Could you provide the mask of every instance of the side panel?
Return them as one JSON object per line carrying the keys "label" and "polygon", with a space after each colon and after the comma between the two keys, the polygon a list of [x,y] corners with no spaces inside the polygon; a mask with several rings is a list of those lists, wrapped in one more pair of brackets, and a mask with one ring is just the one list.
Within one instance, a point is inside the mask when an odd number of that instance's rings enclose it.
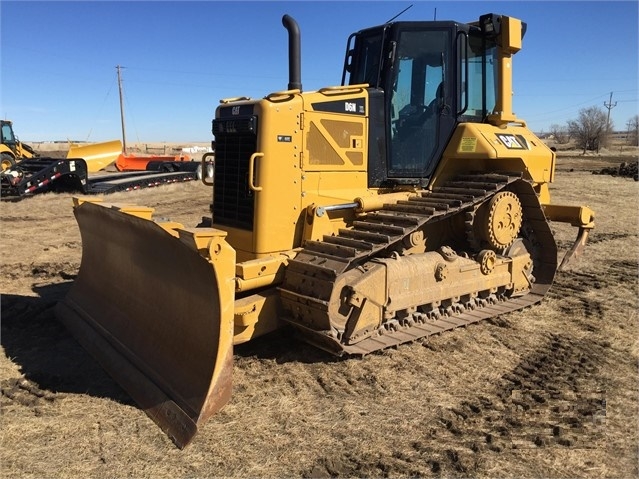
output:
{"label": "side panel", "polygon": [[255,201],[255,209],[253,247],[256,257],[292,249],[300,244],[303,225],[300,220],[302,212],[301,181],[302,176],[300,165],[302,134],[300,127],[302,101],[299,95],[282,95],[272,94],[257,104],[255,111],[259,118],[259,131],[257,152],[264,155],[253,158],[252,169],[249,164],[249,171],[253,171],[253,177],[248,179]]}
{"label": "side panel", "polygon": [[454,176],[468,172],[484,171],[491,172],[499,171],[520,172],[534,183],[537,191],[547,193],[545,185],[554,179],[555,154],[524,125],[512,125],[502,128],[487,124],[463,123],[457,127],[431,180],[430,187],[436,186]]}
{"label": "side panel", "polygon": [[366,195],[368,184],[367,174],[369,143],[368,131],[369,111],[368,92],[362,88],[349,88],[340,89],[327,89],[304,95],[303,148],[302,164],[303,174],[302,200],[304,207],[311,205],[326,206],[353,202],[355,198]]}

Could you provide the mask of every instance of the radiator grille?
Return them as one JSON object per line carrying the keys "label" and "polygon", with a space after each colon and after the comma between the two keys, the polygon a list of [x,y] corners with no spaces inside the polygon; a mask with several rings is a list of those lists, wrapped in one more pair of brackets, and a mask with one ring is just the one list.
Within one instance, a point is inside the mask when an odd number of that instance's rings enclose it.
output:
{"label": "radiator grille", "polygon": [[222,119],[213,120],[213,132],[215,136],[216,149],[215,154],[215,178],[212,210],[214,223],[253,231],[254,203],[253,191],[248,188],[248,168],[250,156],[257,151],[257,117],[252,116],[243,118],[236,118],[232,120]]}

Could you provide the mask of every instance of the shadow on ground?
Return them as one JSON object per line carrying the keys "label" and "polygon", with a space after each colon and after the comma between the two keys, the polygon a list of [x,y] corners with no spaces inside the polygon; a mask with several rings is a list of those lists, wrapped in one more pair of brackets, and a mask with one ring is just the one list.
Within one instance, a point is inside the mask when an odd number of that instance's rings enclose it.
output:
{"label": "shadow on ground", "polygon": [[99,365],[79,344],[56,318],[54,312],[55,306],[67,293],[72,283],[68,282],[33,287],[38,296],[26,296],[7,294],[2,294],[1,299],[2,318],[0,332],[2,345],[7,357],[19,367],[24,378],[8,378],[2,380],[3,393],[19,384],[24,388],[25,380],[34,387],[53,393],[76,393],[109,398],[124,404],[133,404],[128,396],[106,373]]}

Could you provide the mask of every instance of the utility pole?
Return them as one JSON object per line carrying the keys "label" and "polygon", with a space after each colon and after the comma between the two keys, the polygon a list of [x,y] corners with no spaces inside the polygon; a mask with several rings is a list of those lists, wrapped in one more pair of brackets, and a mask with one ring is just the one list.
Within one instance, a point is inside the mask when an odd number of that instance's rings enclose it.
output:
{"label": "utility pole", "polygon": [[125,122],[123,100],[122,82],[121,73],[121,69],[124,68],[119,65],[116,66],[117,73],[119,93],[121,120],[122,135],[123,153],[126,155],[127,152],[126,147]]}
{"label": "utility pole", "polygon": [[610,92],[610,95],[608,103],[604,101],[604,106],[608,109],[607,120],[607,129],[609,133],[610,131],[610,113],[611,109],[615,107],[617,104],[617,102],[612,103],[612,100],[613,92]]}

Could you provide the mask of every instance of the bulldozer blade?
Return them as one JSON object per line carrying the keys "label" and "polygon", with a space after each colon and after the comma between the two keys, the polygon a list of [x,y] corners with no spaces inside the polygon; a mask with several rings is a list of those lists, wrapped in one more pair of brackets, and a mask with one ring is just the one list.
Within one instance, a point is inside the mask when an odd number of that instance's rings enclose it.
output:
{"label": "bulldozer blade", "polygon": [[229,401],[231,390],[235,251],[224,241],[218,242],[216,252],[221,256],[214,262],[198,253],[197,249],[171,234],[154,221],[118,211],[111,207],[85,202],[75,207],[74,212],[81,231],[83,248],[81,265],[78,275],[65,299],[57,305],[56,314],[78,340],[181,449],[188,444],[205,421]]}
{"label": "bulldozer blade", "polygon": [[579,229],[577,237],[571,248],[566,253],[558,269],[560,271],[562,270],[575,260],[582,255],[585,249],[586,244],[589,233],[591,229],[581,227]]}
{"label": "bulldozer blade", "polygon": [[122,143],[119,139],[111,141],[81,145],[72,143],[67,153],[67,158],[71,159],[80,158],[85,160],[88,168],[88,172],[98,172],[117,160],[118,156],[122,153]]}

